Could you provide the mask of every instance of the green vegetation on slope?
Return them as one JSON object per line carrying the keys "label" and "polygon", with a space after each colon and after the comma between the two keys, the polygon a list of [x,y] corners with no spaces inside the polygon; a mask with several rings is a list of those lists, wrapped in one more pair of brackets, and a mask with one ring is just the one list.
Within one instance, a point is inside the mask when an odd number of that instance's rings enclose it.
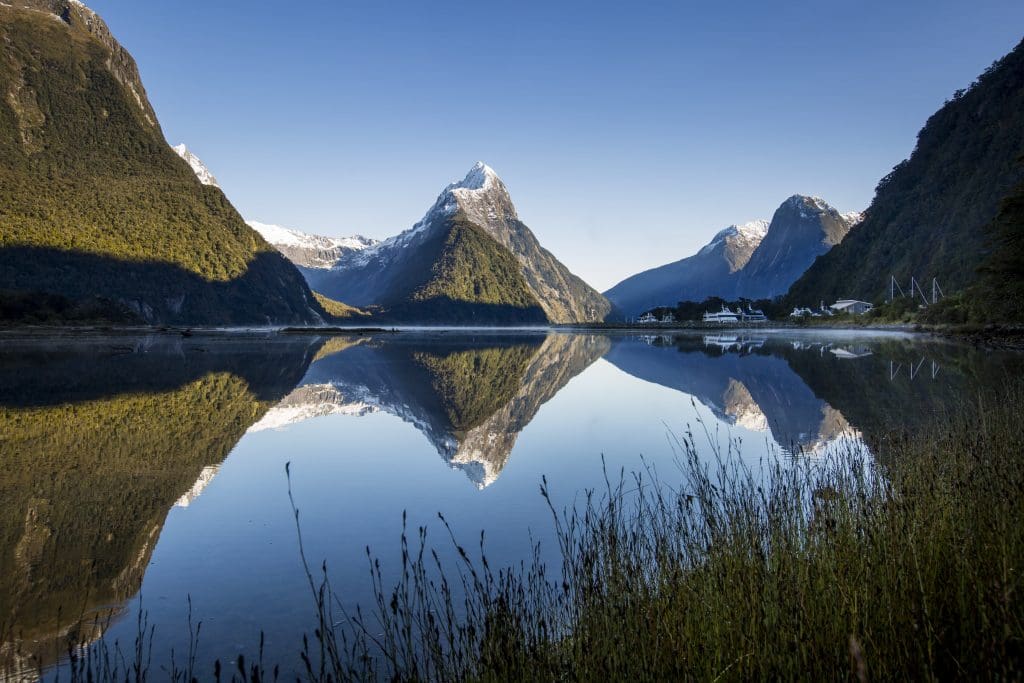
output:
{"label": "green vegetation on slope", "polygon": [[396,302],[384,305],[383,317],[403,320],[491,323],[509,322],[544,323],[547,319],[542,308],[531,292],[523,276],[521,267],[514,255],[478,226],[470,222],[460,213],[448,220],[445,231],[415,256],[416,260],[407,270],[404,282],[394,284]]}
{"label": "green vegetation on slope", "polygon": [[529,362],[539,352],[535,344],[517,344],[508,346],[477,348],[440,355],[424,352],[413,353],[415,360],[430,371],[432,387],[445,411],[455,433],[459,435],[481,424],[509,402],[520,388]]}
{"label": "green vegetation on slope", "polygon": [[445,298],[454,301],[473,302],[494,305],[505,305],[524,309],[540,305],[527,288],[520,271],[522,270],[513,255],[503,248],[482,229],[459,215],[452,219],[440,257],[433,266],[431,279],[423,286],[413,293],[412,298],[417,301]]}
{"label": "green vegetation on slope", "polygon": [[978,282],[964,292],[946,298],[922,312],[919,318],[922,322],[971,326],[990,323],[1024,323],[1024,180],[1005,197],[995,218],[988,227],[989,255],[978,274]]}
{"label": "green vegetation on slope", "polygon": [[1003,201],[999,212],[989,228],[992,240],[991,255],[982,270],[977,300],[989,320],[1024,322],[1024,181],[1021,181]]}
{"label": "green vegetation on slope", "polygon": [[368,313],[358,308],[350,306],[342,302],[331,299],[313,290],[313,295],[320,306],[329,316],[338,319],[344,319],[369,316]]}
{"label": "green vegetation on slope", "polygon": [[[138,589],[167,512],[179,497],[190,490],[205,467],[219,465],[249,427],[300,380],[316,347],[300,342],[192,346],[169,339],[146,338],[143,352],[130,352],[121,346],[33,347],[32,351],[0,354],[0,548],[0,673],[8,672],[12,655],[34,657],[45,664],[66,651],[65,632],[75,636],[79,618],[112,617]],[[129,350],[138,341],[126,337],[123,342]]]}
{"label": "green vegetation on slope", "polygon": [[0,407],[2,466],[0,470],[0,492],[4,501],[0,533],[0,622],[4,627],[0,642],[15,641],[28,648],[37,640],[35,655],[48,659],[64,646],[58,637],[63,629],[102,607],[115,607],[137,591],[164,519],[173,502],[191,487],[204,466],[219,464],[249,426],[270,406],[255,399],[244,380],[223,372],[206,376],[174,391],[152,394],[138,393],[83,402],[31,408]]}
{"label": "green vegetation on slope", "polygon": [[267,317],[284,321],[311,320],[312,298],[298,271],[247,226],[219,189],[201,185],[186,164],[168,147],[137,85],[120,81],[110,54],[120,46],[103,44],[74,13],[66,22],[44,12],[0,6],[0,36],[5,46],[0,67],[0,289],[57,294],[75,301],[100,297],[123,302],[146,320],[175,322],[267,322]]}
{"label": "green vegetation on slope", "polygon": [[968,90],[959,92],[931,117],[919,134],[915,151],[879,183],[876,194],[863,222],[852,230],[843,242],[818,259],[789,292],[786,301],[792,305],[842,298],[856,298],[878,302],[888,293],[888,278],[892,273],[905,287],[912,275],[925,284],[936,278],[948,296],[971,286],[987,254],[986,227],[996,215],[1002,198],[1024,177],[1024,170],[1016,162],[1024,151],[1024,41],[1009,54],[991,66]]}

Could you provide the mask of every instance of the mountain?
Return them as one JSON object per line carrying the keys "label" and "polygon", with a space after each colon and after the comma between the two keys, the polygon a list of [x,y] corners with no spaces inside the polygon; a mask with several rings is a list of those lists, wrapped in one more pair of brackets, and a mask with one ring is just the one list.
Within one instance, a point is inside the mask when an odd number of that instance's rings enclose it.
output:
{"label": "mountain", "polygon": [[[775,442],[789,451],[820,452],[829,444],[855,431],[840,413],[816,395],[790,366],[782,353],[790,347],[789,342],[769,339],[752,339],[745,345],[735,336],[728,336],[724,345],[715,344],[716,337],[655,338],[653,342],[627,338],[615,339],[605,359],[621,370],[640,379],[688,394],[707,407],[724,423],[752,431],[769,433]],[[819,355],[816,349],[812,351],[816,361]]]}
{"label": "mountain", "polygon": [[247,226],[217,186],[200,184],[192,170],[167,144],[130,54],[119,45],[99,16],[75,0],[17,0],[0,4],[0,147],[0,300],[47,302],[58,299],[66,312],[87,308],[111,319],[129,317],[151,323],[206,324],[311,323],[321,319],[320,308],[298,270]]}
{"label": "mountain", "polygon": [[766,235],[738,275],[736,289],[736,296],[754,299],[767,299],[785,293],[819,256],[826,253],[843,240],[860,217],[859,212],[841,214],[820,198],[796,195],[788,199],[776,210]]}
{"label": "mountain", "polygon": [[307,272],[331,269],[345,256],[375,246],[380,241],[357,235],[350,237],[328,237],[310,234],[296,230],[250,220],[246,223],[290,261],[300,268],[312,288],[317,288],[314,280],[316,273],[311,274]]}
{"label": "mountain", "polygon": [[821,255],[843,240],[850,228],[862,219],[859,212],[840,213],[819,198],[794,194],[776,210],[770,223],[762,220],[731,226],[720,232],[695,255],[627,278],[605,293],[620,316],[633,316],[660,306],[673,306],[682,300],[700,302],[710,297],[719,297],[727,300],[772,298],[783,293]]}
{"label": "mountain", "polygon": [[608,338],[601,336],[553,334],[437,341],[427,345],[400,337],[370,341],[333,339],[337,346],[323,348],[300,385],[249,430],[283,429],[309,419],[331,415],[359,416],[384,411],[416,427],[449,465],[462,471],[480,489],[496,481],[511,455],[519,434],[533,419],[544,404],[556,395],[567,383],[603,355],[609,348]]}
{"label": "mountain", "polygon": [[212,173],[199,157],[189,150],[185,144],[180,144],[172,148],[180,157],[188,163],[200,182],[204,185],[220,188],[215,176]]}
{"label": "mountain", "polygon": [[744,268],[768,231],[768,221],[758,220],[740,225],[733,225],[717,233],[712,241],[693,256],[631,276],[604,293],[611,303],[622,315],[633,316],[661,305],[673,305],[680,300],[701,301],[712,296],[734,298],[736,287],[736,273]]}
{"label": "mountain", "polygon": [[507,188],[491,168],[478,162],[461,181],[448,185],[422,220],[405,232],[359,252],[346,255],[318,282],[318,289],[326,295],[357,307],[378,306],[386,317],[414,321],[561,323],[603,320],[611,308],[606,299],[573,274],[539,243],[531,230],[519,220]]}
{"label": "mountain", "polygon": [[300,381],[320,343],[309,339],[237,340],[220,344],[159,335],[147,337],[121,337],[117,346],[56,341],[4,356],[0,365],[0,429],[4,465],[0,478],[0,624],[0,680],[37,680],[38,666],[47,667],[67,652],[68,637],[92,640],[125,613],[124,606],[138,591],[170,508],[192,502],[245,432]]}
{"label": "mountain", "polygon": [[[350,237],[330,237],[315,235],[276,225],[249,220],[245,222],[286,258],[299,268],[310,287],[315,289],[321,271],[332,268],[344,255],[373,246],[380,241],[357,235]],[[200,158],[188,149],[186,145],[181,144],[172,148],[176,153],[189,164],[199,181],[204,185],[219,187],[215,176]]]}
{"label": "mountain", "polygon": [[959,92],[930,118],[918,135],[915,151],[880,182],[863,222],[835,249],[818,260],[790,289],[787,300],[799,304],[849,297],[878,302],[887,293],[891,274],[906,288],[912,276],[925,284],[935,277],[948,295],[965,288],[976,280],[976,272],[989,256],[988,226],[996,216],[1002,199],[1024,178],[1024,168],[1017,161],[1024,151],[1024,40],[1012,52],[986,70],[968,89]]}

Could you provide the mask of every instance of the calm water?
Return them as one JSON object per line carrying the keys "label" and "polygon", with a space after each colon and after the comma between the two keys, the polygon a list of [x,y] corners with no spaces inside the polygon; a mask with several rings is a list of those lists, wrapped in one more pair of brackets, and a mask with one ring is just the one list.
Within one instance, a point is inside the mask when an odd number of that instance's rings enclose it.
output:
{"label": "calm water", "polygon": [[105,629],[80,628],[80,637],[133,646],[140,609],[156,629],[155,666],[188,651],[188,598],[194,621],[202,621],[199,662],[231,661],[241,652],[251,659],[264,632],[266,659],[295,667],[302,634],[314,626],[313,602],[302,569],[284,469],[289,462],[307,553],[314,565],[325,559],[333,584],[348,606],[369,601],[367,546],[391,569],[396,561],[404,511],[411,527],[426,525],[440,548],[449,549],[435,515],[442,511],[462,540],[472,545],[484,529],[490,563],[505,566],[527,558],[533,538],[547,558],[558,558],[550,538],[550,513],[538,491],[545,474],[558,503],[569,504],[583,490],[603,485],[602,457],[612,472],[641,468],[641,456],[668,480],[674,471],[671,434],[707,428],[713,439],[741,438],[743,457],[754,465],[763,457],[815,458],[837,443],[876,449],[889,430],[920,426],[1021,370],[1022,357],[904,335],[848,333],[781,333],[687,336],[434,332],[363,338],[118,338],[54,342],[5,340],[0,347],[0,673],[55,665],[80,617],[109,624]]}

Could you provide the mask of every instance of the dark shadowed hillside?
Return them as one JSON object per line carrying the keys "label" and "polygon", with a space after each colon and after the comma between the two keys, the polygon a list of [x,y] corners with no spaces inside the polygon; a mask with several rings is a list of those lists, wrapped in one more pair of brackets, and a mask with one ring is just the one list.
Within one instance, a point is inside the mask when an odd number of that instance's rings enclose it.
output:
{"label": "dark shadowed hillside", "polygon": [[789,291],[788,301],[801,304],[846,297],[878,301],[887,293],[890,273],[906,284],[912,276],[925,283],[936,277],[947,295],[964,289],[975,281],[977,268],[985,262],[988,242],[985,227],[992,221],[1009,190],[1024,177],[1024,171],[1016,162],[1024,150],[1024,42],[992,66],[968,90],[960,91],[930,118],[919,134],[915,152],[882,180],[864,220],[840,245],[819,259]]}

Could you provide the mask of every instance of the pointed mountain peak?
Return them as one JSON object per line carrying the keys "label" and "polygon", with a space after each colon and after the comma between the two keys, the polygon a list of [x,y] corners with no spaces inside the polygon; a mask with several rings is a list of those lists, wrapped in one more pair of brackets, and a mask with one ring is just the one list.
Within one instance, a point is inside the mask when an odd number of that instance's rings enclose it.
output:
{"label": "pointed mountain peak", "polygon": [[460,189],[475,190],[486,189],[496,181],[500,183],[500,179],[492,168],[487,165],[482,161],[478,161],[469,171],[461,182],[455,182],[450,185],[448,189]]}
{"label": "pointed mountain peak", "polygon": [[509,220],[517,220],[516,211],[506,187],[493,169],[482,162],[477,162],[461,181],[452,182],[444,188],[433,206],[413,230],[429,225],[438,216],[451,216],[462,211],[470,221],[484,228],[493,228]]}
{"label": "pointed mountain peak", "polygon": [[196,155],[189,150],[185,144],[180,144],[172,148],[176,153],[189,164],[199,180],[202,184],[219,188],[220,187],[214,175]]}

